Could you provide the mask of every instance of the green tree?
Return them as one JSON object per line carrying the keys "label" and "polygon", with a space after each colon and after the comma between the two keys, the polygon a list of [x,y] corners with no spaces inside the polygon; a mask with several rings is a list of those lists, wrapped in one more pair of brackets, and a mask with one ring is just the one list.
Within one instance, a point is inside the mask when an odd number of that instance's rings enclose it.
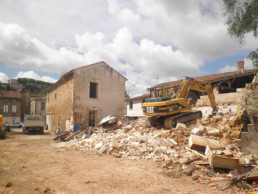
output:
{"label": "green tree", "polygon": [[256,51],[252,51],[249,55],[248,58],[253,61],[253,65],[256,67],[258,67],[258,49],[257,47]]}
{"label": "green tree", "polygon": [[[257,38],[258,32],[257,33],[258,17],[258,1],[256,0],[222,0],[224,1],[225,9],[225,13],[228,17],[226,23],[228,26],[228,31],[230,35],[239,38],[239,39],[241,43],[246,33],[253,33],[254,38]],[[258,49],[256,49],[256,51],[251,52],[248,57],[250,59],[253,61],[254,66],[258,67],[257,60],[258,62],[258,52],[257,54]]]}

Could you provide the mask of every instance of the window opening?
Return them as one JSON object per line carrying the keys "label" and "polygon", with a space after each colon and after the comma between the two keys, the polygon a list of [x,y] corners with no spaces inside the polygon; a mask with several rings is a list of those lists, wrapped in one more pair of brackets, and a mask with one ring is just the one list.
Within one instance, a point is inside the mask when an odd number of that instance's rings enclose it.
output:
{"label": "window opening", "polygon": [[90,82],[90,98],[97,98],[97,88],[98,84],[95,82]]}
{"label": "window opening", "polygon": [[89,127],[94,127],[95,126],[96,118],[96,111],[89,111]]}
{"label": "window opening", "polygon": [[45,102],[41,102],[41,110],[45,110]]}
{"label": "window opening", "polygon": [[133,109],[133,103],[134,102],[130,101],[130,109]]}

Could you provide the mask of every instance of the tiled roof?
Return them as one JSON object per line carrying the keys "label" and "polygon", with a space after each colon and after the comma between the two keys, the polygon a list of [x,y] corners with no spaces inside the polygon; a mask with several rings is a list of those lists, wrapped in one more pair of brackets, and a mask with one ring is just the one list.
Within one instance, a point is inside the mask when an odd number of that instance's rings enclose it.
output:
{"label": "tiled roof", "polygon": [[16,91],[10,91],[0,90],[0,97],[3,98],[21,98],[21,94]]}
{"label": "tiled roof", "polygon": [[129,99],[129,101],[139,99],[145,99],[150,97],[150,95],[149,94],[146,94],[132,98]]}
{"label": "tiled roof", "polygon": [[[219,81],[226,78],[233,77],[239,77],[247,75],[254,74],[258,72],[258,68],[254,69],[248,70],[246,70],[242,73],[240,73],[237,71],[222,73],[209,75],[205,76],[197,77],[193,78],[199,81],[210,82],[212,83],[213,82]],[[157,87],[175,86],[179,85],[182,81],[182,79],[180,80],[174,81],[162,83],[156,85],[149,88],[147,89],[159,88]]]}

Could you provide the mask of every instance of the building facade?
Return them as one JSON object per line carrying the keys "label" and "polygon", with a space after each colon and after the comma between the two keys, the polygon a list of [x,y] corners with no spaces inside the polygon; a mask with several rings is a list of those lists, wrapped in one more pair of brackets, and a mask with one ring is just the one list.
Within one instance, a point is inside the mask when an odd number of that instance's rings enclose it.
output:
{"label": "building facade", "polygon": [[30,99],[30,114],[33,115],[41,115],[45,116],[46,114],[46,97],[45,95],[37,94],[31,94]]}
{"label": "building facade", "polygon": [[109,115],[118,116],[124,116],[125,88],[125,84],[126,78],[104,62],[99,62],[97,63],[85,66],[74,69],[62,76],[59,81],[48,90],[47,99],[47,122],[48,128],[52,131],[58,128],[62,131],[71,130],[73,125],[79,125],[83,128],[93,127],[103,118]]}
{"label": "building facade", "polygon": [[126,104],[126,117],[130,118],[131,119],[138,118],[144,116],[143,114],[142,103],[143,103],[145,99],[149,98],[150,96],[149,94],[145,94],[145,95],[135,97],[128,100]]}
{"label": "building facade", "polygon": [[0,93],[0,114],[3,115],[3,123],[10,123],[20,121],[21,115],[21,94],[15,91],[5,91],[1,90]]}

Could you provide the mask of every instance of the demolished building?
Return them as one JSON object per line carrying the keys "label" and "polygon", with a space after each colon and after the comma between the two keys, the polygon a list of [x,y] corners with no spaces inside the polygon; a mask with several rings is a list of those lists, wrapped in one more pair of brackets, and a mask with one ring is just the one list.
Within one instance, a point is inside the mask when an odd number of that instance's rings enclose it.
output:
{"label": "demolished building", "polygon": [[[242,90],[246,85],[251,82],[258,71],[257,69],[244,70],[244,61],[238,61],[238,71],[235,71],[210,75],[198,77],[193,78],[198,81],[202,81],[211,83],[215,97],[217,105],[220,106],[227,106],[233,104],[239,104],[243,96]],[[142,107],[143,100],[150,97],[159,96],[159,93],[162,93],[163,88],[170,88],[171,93],[175,93],[178,87],[179,87],[183,80],[179,80],[168,82],[160,83],[151,87],[147,89],[149,94],[145,95],[139,96],[129,99],[127,103],[127,116],[130,118],[137,118],[143,116]],[[207,95],[204,95],[200,92],[190,90],[189,96],[191,99],[191,103],[199,107],[205,106],[209,106],[210,102]],[[209,113],[212,112],[210,108]]]}
{"label": "demolished building", "polygon": [[47,121],[48,129],[52,131],[58,128],[62,131],[71,130],[73,125],[80,125],[81,128],[94,127],[100,120],[102,118],[108,115],[124,116],[125,90],[125,81],[127,80],[123,75],[119,73],[106,63],[103,61],[92,64],[73,69],[61,77],[58,82],[49,89],[47,95],[47,101],[46,105],[47,111]]}
{"label": "demolished building", "polygon": [[[244,88],[246,84],[247,83],[251,83],[254,77],[258,71],[258,68],[254,69],[246,70],[244,70],[244,61],[238,61],[238,69],[239,70],[230,72],[214,74],[205,76],[197,77],[196,76],[195,80],[200,81],[208,82],[213,86],[214,90],[214,94],[236,92],[237,88]],[[150,96],[154,96],[154,92],[159,92],[159,88],[168,87],[176,88],[181,84],[183,80],[176,80],[178,81],[174,81],[162,83],[158,84],[147,89]]]}

